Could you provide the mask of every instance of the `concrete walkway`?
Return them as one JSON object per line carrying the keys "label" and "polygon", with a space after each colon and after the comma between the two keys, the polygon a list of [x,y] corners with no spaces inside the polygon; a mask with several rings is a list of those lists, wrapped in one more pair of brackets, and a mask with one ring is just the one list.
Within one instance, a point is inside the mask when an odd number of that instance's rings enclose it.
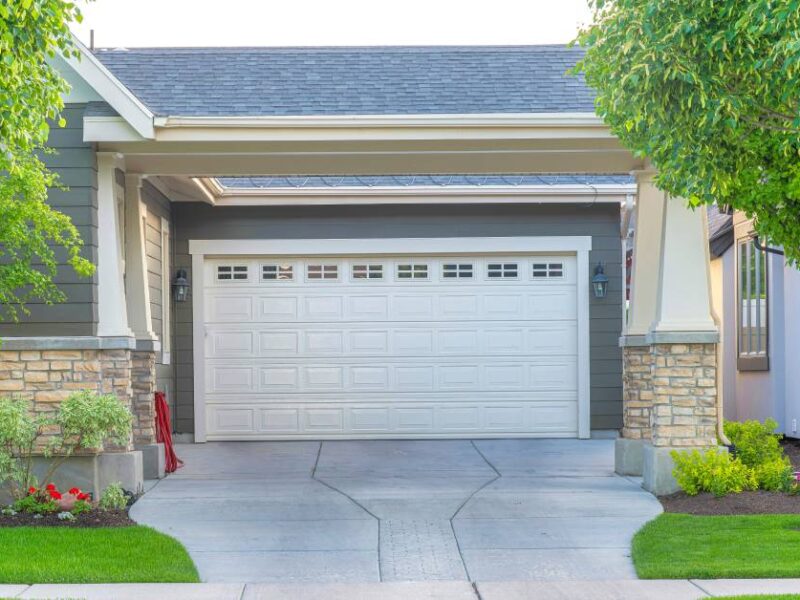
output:
{"label": "concrete walkway", "polygon": [[697,600],[710,597],[749,594],[800,594],[800,579],[782,580],[665,580],[647,581],[633,580],[611,581],[497,582],[470,584],[466,582],[413,582],[334,584],[160,584],[0,586],[0,597],[51,600],[68,598],[72,600],[362,600],[663,600]]}
{"label": "concrete walkway", "polygon": [[629,542],[636,529],[662,511],[655,498],[641,490],[637,482],[613,475],[613,442],[609,440],[461,440],[451,441],[231,442],[177,447],[187,466],[158,484],[133,507],[132,518],[179,538],[187,546],[205,582],[301,583],[423,581],[616,580],[636,578],[629,556]]}

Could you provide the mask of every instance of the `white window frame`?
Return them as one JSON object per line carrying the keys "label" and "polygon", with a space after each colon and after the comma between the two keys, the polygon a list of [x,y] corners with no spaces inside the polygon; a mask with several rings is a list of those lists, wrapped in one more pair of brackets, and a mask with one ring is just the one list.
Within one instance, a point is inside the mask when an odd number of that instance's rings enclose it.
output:
{"label": "white window frame", "polygon": [[[771,334],[769,309],[770,299],[770,284],[769,253],[755,247],[755,236],[749,235],[737,239],[735,246],[736,284],[735,296],[736,308],[736,335],[737,371],[770,371],[769,355],[769,347]],[[743,280],[743,271],[742,252],[746,255],[744,259],[748,264],[753,260],[755,275],[755,282],[748,268]],[[753,349],[754,337],[757,347]]]}
{"label": "white window frame", "polygon": [[576,258],[577,324],[578,334],[578,438],[590,439],[590,336],[589,325],[590,289],[589,256],[592,246],[592,236],[543,236],[539,237],[447,238],[393,238],[264,240],[189,240],[189,253],[192,258],[192,270],[196,292],[193,296],[193,339],[201,342],[193,344],[194,376],[194,442],[206,442],[205,377],[203,366],[205,362],[205,304],[204,297],[206,257],[243,256],[362,256],[367,255],[404,256],[412,246],[417,254],[483,255],[488,254],[508,255],[513,254],[574,254]]}
{"label": "white window frame", "polygon": [[[251,278],[251,265],[244,263],[232,263],[220,264],[214,265],[214,280],[219,284],[227,285],[230,284],[245,284],[249,282]],[[219,279],[219,267],[231,267],[231,279]],[[246,271],[247,277],[243,278],[235,278],[234,276],[236,267],[245,267]]]}
{"label": "white window frame", "polygon": [[[294,283],[297,269],[295,264],[291,262],[285,262],[281,263],[276,261],[271,262],[259,263],[259,279],[261,282],[272,283]],[[276,278],[264,278],[264,267],[276,267]],[[289,268],[290,278],[281,278],[277,276],[281,274],[281,268]]]}
{"label": "white window frame", "polygon": [[[316,262],[306,262],[303,266],[304,280],[309,283],[332,283],[339,282],[342,276],[342,265],[338,263],[322,261],[318,261]],[[309,272],[309,268],[313,266],[320,266],[320,278],[310,277]],[[325,269],[331,267],[335,268],[336,277],[325,277]]]}
{"label": "white window frame", "polygon": [[[380,282],[386,280],[387,269],[387,265],[383,263],[371,261],[352,261],[349,267],[350,278],[353,283],[371,282]],[[355,276],[355,271],[356,267],[366,267],[367,276],[359,278]],[[369,275],[373,272],[370,270],[376,267],[380,267],[380,276],[376,277],[372,277]]]}
{"label": "white window frame", "polygon": [[[450,259],[441,261],[440,273],[440,277],[443,282],[458,281],[473,281],[477,279],[479,267],[474,260],[457,259],[449,260]],[[454,266],[455,270],[445,271],[447,266]],[[449,277],[448,273],[453,273]]]}
{"label": "white window frame", "polygon": [[171,253],[170,222],[166,219],[162,217],[160,221],[161,229],[161,279],[162,325],[160,334],[161,350],[161,364],[169,365],[171,360],[171,304],[172,300],[171,287]]}

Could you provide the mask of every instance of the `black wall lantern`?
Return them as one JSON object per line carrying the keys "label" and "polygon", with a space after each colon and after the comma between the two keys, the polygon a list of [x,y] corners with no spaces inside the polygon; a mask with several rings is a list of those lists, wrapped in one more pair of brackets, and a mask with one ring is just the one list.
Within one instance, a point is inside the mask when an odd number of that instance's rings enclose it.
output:
{"label": "black wall lantern", "polygon": [[607,276],[605,275],[602,263],[598,263],[595,268],[594,275],[591,281],[595,298],[603,298],[606,296],[609,280]]}
{"label": "black wall lantern", "polygon": [[177,272],[172,284],[173,294],[174,300],[177,302],[185,302],[188,298],[190,287],[187,277],[187,272],[183,269],[179,269]]}

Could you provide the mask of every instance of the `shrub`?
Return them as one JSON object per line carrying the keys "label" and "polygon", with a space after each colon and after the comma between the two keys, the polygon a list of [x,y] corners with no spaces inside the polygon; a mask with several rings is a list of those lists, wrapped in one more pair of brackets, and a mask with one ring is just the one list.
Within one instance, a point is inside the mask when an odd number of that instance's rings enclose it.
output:
{"label": "shrub", "polygon": [[16,500],[12,505],[13,511],[36,514],[47,514],[56,512],[60,509],[56,500],[37,494],[31,494],[23,498]]}
{"label": "shrub", "polygon": [[99,501],[100,508],[107,510],[121,510],[126,508],[128,503],[128,498],[120,483],[112,483],[104,490]]}
{"label": "shrub", "polygon": [[767,419],[763,424],[754,420],[742,422],[725,421],[724,426],[724,432],[736,449],[736,455],[747,467],[756,468],[762,465],[784,459],[784,453],[780,443],[782,436],[774,433],[778,426],[777,422],[772,419]]}
{"label": "shrub", "polygon": [[671,451],[671,456],[675,464],[673,472],[679,486],[689,495],[695,495],[701,492],[709,492],[718,497],[731,493],[736,493],[757,488],[756,474],[739,460],[734,458],[727,452],[712,449],[702,452],[695,450],[688,452]]}
{"label": "shrub", "polygon": [[782,457],[759,465],[753,469],[758,484],[758,488],[769,491],[779,491],[788,492],[792,486],[794,478],[792,467],[787,457]]}
{"label": "shrub", "polygon": [[[38,485],[33,472],[33,460],[37,447],[42,447],[42,454],[52,459],[43,481],[50,481],[56,471],[75,451],[85,449],[102,449],[105,439],[117,444],[126,444],[131,433],[132,416],[128,408],[114,395],[101,395],[88,391],[81,391],[72,394],[60,404],[53,418],[33,415],[30,402],[20,399],[0,398],[0,482],[8,486],[14,498],[22,500],[28,493],[28,489]],[[42,437],[47,430],[48,438]]]}

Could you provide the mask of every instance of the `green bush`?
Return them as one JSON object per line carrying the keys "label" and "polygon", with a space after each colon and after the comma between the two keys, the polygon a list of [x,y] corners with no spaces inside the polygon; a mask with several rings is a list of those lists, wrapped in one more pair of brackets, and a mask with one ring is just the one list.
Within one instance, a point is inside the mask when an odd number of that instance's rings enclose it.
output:
{"label": "green bush", "polygon": [[774,420],[768,419],[763,423],[756,421],[737,422],[725,421],[724,432],[735,447],[735,455],[713,449],[702,452],[696,450],[690,453],[671,452],[676,467],[673,472],[680,487],[690,496],[702,492],[710,492],[717,496],[753,489],[789,492],[793,490],[793,468],[780,443],[781,435],[774,433],[778,425]]}
{"label": "green bush", "polygon": [[747,467],[756,468],[762,465],[783,459],[784,453],[780,443],[782,436],[774,433],[779,424],[772,419],[768,419],[763,423],[753,420],[743,422],[725,421],[724,426],[724,432],[736,449],[736,455]]}
{"label": "green bush", "polygon": [[127,507],[128,503],[128,498],[121,485],[121,483],[112,483],[104,490],[99,501],[99,507],[105,510],[121,510]]}
{"label": "green bush", "polygon": [[30,402],[20,399],[0,398],[0,484],[6,484],[15,499],[21,499],[28,495],[28,488],[39,486],[33,471],[33,459],[39,446],[43,445],[42,453],[52,460],[42,480],[48,483],[62,463],[77,450],[88,449],[102,450],[105,439],[117,444],[126,444],[130,436],[133,418],[129,409],[113,394],[102,395],[87,391],[80,391],[72,394],[59,405],[55,415],[46,417],[34,415]]}
{"label": "green bush", "polygon": [[718,497],[731,493],[737,493],[747,490],[756,489],[758,485],[754,471],[732,456],[727,452],[712,449],[702,452],[695,450],[688,452],[672,451],[671,456],[675,464],[673,473],[679,486],[689,495],[695,495],[701,492],[709,492]]}

